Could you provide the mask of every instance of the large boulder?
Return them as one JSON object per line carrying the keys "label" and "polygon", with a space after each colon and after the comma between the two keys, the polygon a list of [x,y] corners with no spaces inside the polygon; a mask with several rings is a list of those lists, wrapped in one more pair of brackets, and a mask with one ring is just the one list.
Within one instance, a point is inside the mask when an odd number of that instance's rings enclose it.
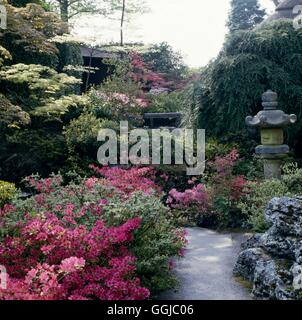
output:
{"label": "large boulder", "polygon": [[297,197],[293,198],[283,197],[281,198],[273,198],[268,205],[265,214],[266,219],[270,225],[270,229],[265,233],[261,235],[257,234],[247,241],[242,247],[243,251],[240,254],[234,269],[234,275],[240,277],[253,283],[253,295],[257,298],[277,300],[281,300],[302,299],[302,197]]}
{"label": "large boulder", "polygon": [[267,221],[272,227],[269,233],[273,233],[286,236],[291,236],[302,237],[302,198],[300,197],[292,198],[285,197],[281,198],[273,198],[268,205],[265,215]]}
{"label": "large boulder", "polygon": [[270,232],[266,232],[268,233],[263,234],[259,242],[261,248],[262,248],[274,256],[281,258],[285,258],[294,259],[295,255],[294,253],[295,245],[296,242],[295,239],[288,237],[284,237],[277,234],[271,234]]}
{"label": "large boulder", "polygon": [[240,253],[238,259],[234,268],[234,275],[238,277],[242,277],[245,280],[252,282],[254,281],[255,272],[257,264],[260,261],[265,261],[269,259],[269,258],[264,252],[261,248],[250,248],[252,249],[247,249]]}
{"label": "large boulder", "polygon": [[277,260],[269,260],[267,261],[259,261],[256,265],[254,276],[253,286],[253,290],[252,292],[255,297],[264,299],[275,300],[288,300],[296,298],[292,290],[293,277],[287,265],[287,261]]}

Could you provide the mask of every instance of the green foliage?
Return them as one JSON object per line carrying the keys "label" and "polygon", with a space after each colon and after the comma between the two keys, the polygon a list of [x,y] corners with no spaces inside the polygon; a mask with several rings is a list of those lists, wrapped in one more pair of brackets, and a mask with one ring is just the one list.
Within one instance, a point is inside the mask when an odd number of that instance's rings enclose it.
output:
{"label": "green foliage", "polygon": [[294,194],[295,195],[301,195],[302,193],[302,169],[297,167],[299,166],[295,163],[291,162],[283,166],[283,172],[282,181],[287,187],[290,193]]}
{"label": "green foliage", "polygon": [[0,31],[0,39],[3,46],[11,52],[13,63],[25,63],[29,64],[34,63],[54,67],[58,64],[58,50],[55,45],[48,40],[57,35],[61,35],[68,32],[68,28],[66,24],[62,23],[54,13],[47,12],[40,6],[32,3],[23,8],[16,8],[7,4],[7,29]]}
{"label": "green foliage", "polygon": [[75,42],[65,41],[67,42],[56,42],[56,45],[59,51],[59,63],[57,69],[58,72],[64,72],[69,75],[81,79],[82,77],[82,73],[81,71],[73,70],[69,70],[71,66],[75,68],[83,65],[83,58],[81,53],[79,44]]}
{"label": "green foliage", "polygon": [[68,171],[72,170],[81,173],[81,175],[85,175],[89,173],[88,167],[92,162],[96,162],[97,151],[100,144],[97,140],[99,130],[102,128],[107,128],[117,130],[119,130],[119,124],[115,122],[109,120],[96,118],[93,114],[84,112],[77,118],[71,121],[64,129],[63,133],[66,140],[68,151],[68,159],[67,163]]}
{"label": "green foliage", "polygon": [[205,145],[206,151],[206,159],[209,160],[216,160],[214,159],[218,156],[223,156],[227,155],[230,151],[236,147],[237,146],[233,143],[225,144],[219,142],[217,138],[209,138],[206,143],[206,147]]}
{"label": "green foliage", "polygon": [[118,132],[119,128],[119,123],[109,120],[96,118],[94,114],[88,113],[83,113],[77,118],[71,121],[70,124],[65,127],[64,134],[68,150],[68,164],[69,170],[79,171],[82,174],[88,174],[88,167],[91,162],[96,162],[97,151],[100,144],[97,140],[99,130],[102,128],[107,129],[112,129]]}
{"label": "green foliage", "polygon": [[79,83],[79,80],[62,73],[58,73],[52,69],[39,65],[16,64],[11,66],[4,67],[0,70],[1,84],[1,91],[10,93],[6,96],[14,103],[21,106],[24,111],[35,114],[35,108],[39,106],[41,111],[45,111],[45,115],[47,116],[53,113],[60,115],[66,111],[65,105],[62,109],[58,108],[59,104],[49,106],[52,111],[44,107],[50,104],[54,99],[58,99],[64,95],[68,95],[72,93],[75,85]]}
{"label": "green foliage", "polygon": [[142,280],[143,285],[151,289],[153,294],[173,288],[178,283],[171,273],[168,262],[170,257],[178,255],[182,245],[177,236],[169,210],[165,207],[157,197],[139,193],[135,193],[133,197],[125,201],[119,198],[110,200],[108,206],[104,207],[103,215],[110,224],[117,225],[121,222],[139,216],[142,218],[142,227],[136,232],[134,245],[131,249],[135,256],[138,257],[137,269],[138,273]]}
{"label": "green foliage", "polygon": [[188,74],[188,68],[185,64],[182,56],[179,52],[175,52],[171,46],[168,43],[164,42],[163,43],[152,45],[146,52],[142,54],[143,59],[146,63],[150,64],[151,68],[153,71],[164,75],[167,80],[172,81],[183,80]]}
{"label": "green foliage", "polygon": [[12,104],[4,95],[0,93],[0,129],[1,127],[2,126],[7,127],[14,127],[18,128],[23,125],[28,125],[30,122],[30,117],[28,113],[24,112],[21,108],[17,106]]}
{"label": "green foliage", "polygon": [[17,191],[14,184],[3,181],[0,180],[0,209],[6,204],[10,202],[14,197]]}
{"label": "green foliage", "polygon": [[223,51],[215,61],[209,64],[201,74],[201,78],[192,97],[197,101],[195,107],[198,111],[198,117],[195,125],[200,128],[205,128],[208,135],[224,136],[228,133],[239,133],[246,128],[244,119],[248,115],[253,115],[261,109],[261,94],[269,88],[279,93],[279,105],[286,113],[296,113],[300,119],[297,124],[287,132],[288,141],[291,145],[295,142],[294,137],[302,128],[301,112],[302,90],[301,84],[302,66],[302,31],[293,29],[292,22],[280,20],[264,24],[254,30],[237,32],[228,38]]}
{"label": "green foliage", "polygon": [[[39,5],[31,3],[22,8],[23,2],[19,1],[20,9],[6,4],[8,15],[8,28],[0,31],[0,127],[2,139],[0,143],[0,175],[1,179],[19,182],[21,178],[34,172],[38,172],[44,176],[65,167],[68,156],[65,138],[62,133],[62,127],[73,119],[78,117],[89,103],[88,97],[77,95],[81,81],[62,72],[68,65],[76,67],[82,63],[79,46],[76,42],[56,40],[69,30],[66,25],[53,13],[47,12]],[[57,68],[58,72],[53,68]]]}
{"label": "green foliage", "polygon": [[285,165],[283,169],[284,173],[281,180],[268,180],[249,183],[246,189],[246,194],[241,200],[239,207],[248,218],[248,222],[252,227],[254,231],[261,232],[266,231],[268,227],[264,215],[265,209],[268,203],[272,198],[277,197],[301,195],[302,193],[302,169],[298,169],[296,164],[292,163]]}
{"label": "green foliage", "polygon": [[266,207],[269,201],[274,197],[279,197],[289,195],[288,189],[281,181],[275,180],[267,180],[260,182],[252,182],[247,186],[246,195],[242,199],[238,207],[242,210],[243,214],[245,214],[248,218],[248,222],[252,227],[254,231],[258,232],[262,232],[268,230],[268,225],[265,220],[264,213]]}
{"label": "green foliage", "polygon": [[85,96],[81,96],[73,94],[69,95],[64,95],[59,98],[51,97],[45,101],[45,104],[36,108],[31,113],[32,116],[38,117],[42,117],[46,121],[56,120],[61,121],[62,116],[66,118],[70,117],[73,109],[76,114],[82,112],[89,102],[89,99]]}
{"label": "green foliage", "polygon": [[239,30],[245,30],[254,28],[257,24],[261,23],[264,19],[265,14],[265,10],[261,9],[258,0],[232,0],[231,5],[231,9],[227,25],[232,33],[233,32]]}
{"label": "green foliage", "polygon": [[120,93],[127,94],[133,96],[139,96],[142,92],[141,84],[133,80],[128,74],[133,71],[133,67],[131,65],[130,58],[128,57],[122,60],[111,59],[107,59],[104,61],[110,68],[110,76],[106,80],[100,87],[104,93]]}
{"label": "green foliage", "polygon": [[101,120],[96,118],[95,116],[89,113],[87,114],[84,113],[78,118],[71,121],[69,125],[65,128],[64,134],[66,138],[67,145],[70,153],[79,152],[81,156],[85,155],[90,157],[96,156],[96,149],[98,145],[97,138],[99,130],[101,127]]}
{"label": "green foliage", "polygon": [[43,176],[47,176],[51,172],[58,172],[65,164],[67,156],[67,150],[64,138],[60,133],[54,132],[53,128],[46,127],[43,129],[29,129],[15,130],[11,129],[8,133],[3,136],[0,146],[0,160],[1,166],[0,175],[2,179],[18,182],[24,177],[38,172]]}
{"label": "green foliage", "polygon": [[12,59],[11,55],[8,50],[7,50],[3,47],[0,45],[0,67],[2,66],[5,60],[10,60]]}
{"label": "green foliage", "polygon": [[149,95],[150,100],[150,106],[146,108],[145,112],[157,113],[178,112],[182,110],[183,106],[183,101],[182,94],[178,92],[173,92],[169,94],[168,93],[164,93],[156,95]]}

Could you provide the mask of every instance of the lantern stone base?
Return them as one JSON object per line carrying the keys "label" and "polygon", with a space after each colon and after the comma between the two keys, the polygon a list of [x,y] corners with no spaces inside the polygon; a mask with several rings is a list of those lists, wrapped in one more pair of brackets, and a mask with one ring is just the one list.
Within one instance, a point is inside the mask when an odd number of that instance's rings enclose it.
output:
{"label": "lantern stone base", "polygon": [[289,152],[289,147],[286,145],[261,145],[256,148],[256,154],[261,156],[264,162],[264,173],[265,179],[281,179],[281,170],[282,160],[287,157],[287,155]]}
{"label": "lantern stone base", "polygon": [[281,170],[282,160],[280,159],[264,159],[264,173],[265,179],[281,179]]}

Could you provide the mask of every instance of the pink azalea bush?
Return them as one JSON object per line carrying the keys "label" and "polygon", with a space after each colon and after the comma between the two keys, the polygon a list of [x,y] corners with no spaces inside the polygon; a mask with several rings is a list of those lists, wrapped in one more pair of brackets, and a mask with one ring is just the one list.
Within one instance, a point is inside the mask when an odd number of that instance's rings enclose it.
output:
{"label": "pink azalea bush", "polygon": [[130,195],[135,192],[139,191],[143,192],[147,194],[158,193],[161,191],[158,185],[154,182],[155,174],[154,168],[146,167],[138,168],[134,167],[127,170],[117,167],[104,167],[100,168],[96,166],[92,165],[90,167],[97,173],[105,177],[108,184],[112,186],[126,195]]}
{"label": "pink azalea bush", "polygon": [[229,223],[235,223],[241,219],[238,204],[244,193],[244,188],[247,182],[244,176],[238,176],[234,174],[234,168],[239,159],[238,150],[234,149],[224,156],[217,156],[214,161],[208,163],[208,168],[210,169],[208,181],[202,185],[195,176],[187,182],[190,188],[181,193],[175,189],[170,190],[167,200],[167,204],[183,216],[185,215],[189,221],[197,221],[202,224],[206,221],[211,224],[219,223],[229,227]]}
{"label": "pink azalea bush", "polygon": [[0,264],[6,265],[9,276],[8,289],[0,291],[0,298],[5,299],[72,299],[76,297],[80,299],[122,300],[143,299],[150,297],[148,289],[141,287],[139,279],[135,275],[135,258],[126,248],[127,244],[133,240],[133,231],[139,228],[141,222],[140,218],[132,219],[118,227],[106,227],[104,221],[99,217],[90,230],[87,226],[75,224],[70,218],[69,212],[63,212],[61,220],[52,212],[45,212],[32,217],[26,213],[25,221],[15,226],[15,236],[6,236],[0,247]]}
{"label": "pink azalea bush", "polygon": [[199,184],[195,186],[194,185],[193,189],[188,189],[183,192],[179,192],[175,189],[173,189],[169,192],[169,196],[167,200],[167,204],[169,204],[172,208],[181,209],[185,209],[191,206],[196,206],[196,209],[200,211],[198,212],[203,212],[207,209],[209,198],[204,186],[205,185]]}
{"label": "pink azalea bush", "polygon": [[0,210],[0,264],[5,265],[9,274],[8,289],[0,291],[0,299],[85,299],[118,300],[145,299],[150,296],[150,292],[155,293],[174,286],[175,282],[170,269],[170,258],[180,254],[185,244],[183,232],[175,228],[169,214],[169,210],[163,206],[159,198],[160,190],[151,178],[153,174],[152,169],[139,168],[125,169],[92,167],[103,177],[92,177],[63,186],[60,175],[43,180],[33,176],[26,179],[28,185],[37,192],[28,199],[14,202]]}

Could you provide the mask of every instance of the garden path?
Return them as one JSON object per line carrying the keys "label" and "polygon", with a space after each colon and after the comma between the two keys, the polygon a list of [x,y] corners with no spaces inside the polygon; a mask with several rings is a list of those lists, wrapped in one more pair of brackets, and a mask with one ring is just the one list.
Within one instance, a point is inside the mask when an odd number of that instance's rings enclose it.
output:
{"label": "garden path", "polygon": [[175,261],[176,265],[175,270],[177,276],[180,282],[180,287],[178,291],[169,291],[163,294],[160,298],[162,300],[250,300],[252,299],[248,289],[234,279],[232,272],[237,257],[240,250],[240,245],[244,240],[245,236],[241,234],[227,234],[199,228],[189,228],[187,237],[189,242],[184,258]]}

